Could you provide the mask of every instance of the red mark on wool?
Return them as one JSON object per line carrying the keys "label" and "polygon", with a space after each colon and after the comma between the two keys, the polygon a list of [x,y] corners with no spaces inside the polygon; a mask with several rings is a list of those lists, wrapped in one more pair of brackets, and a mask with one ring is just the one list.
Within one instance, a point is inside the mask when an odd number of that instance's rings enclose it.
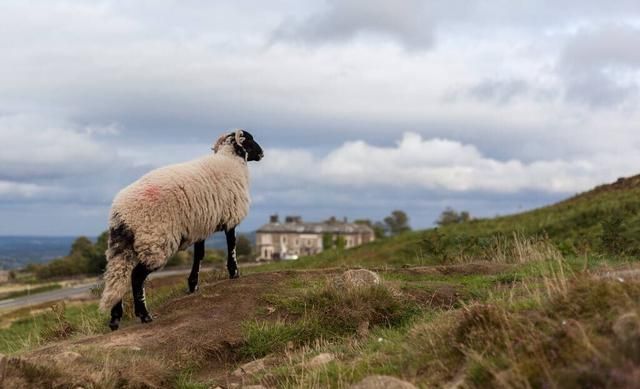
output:
{"label": "red mark on wool", "polygon": [[160,192],[161,192],[159,187],[154,185],[150,185],[152,186],[147,186],[143,191],[142,196],[145,200],[154,202],[158,200],[160,196]]}

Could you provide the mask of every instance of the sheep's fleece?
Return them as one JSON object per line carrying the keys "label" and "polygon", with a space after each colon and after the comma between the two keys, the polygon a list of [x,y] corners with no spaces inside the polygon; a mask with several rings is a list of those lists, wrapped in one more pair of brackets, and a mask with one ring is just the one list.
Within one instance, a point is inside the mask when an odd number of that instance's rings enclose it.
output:
{"label": "sheep's fleece", "polygon": [[249,195],[249,175],[246,161],[236,155],[232,145],[222,142],[222,138],[213,146],[216,153],[188,162],[168,166],[151,171],[121,191],[114,199],[110,215],[110,230],[127,228],[134,247],[122,247],[116,242],[107,249],[108,264],[105,276],[105,288],[100,304],[101,310],[108,310],[121,299],[130,286],[131,269],[139,262],[143,262],[151,269],[160,269],[177,250],[185,249],[195,242],[205,239],[214,232],[237,226],[248,213],[250,200]]}

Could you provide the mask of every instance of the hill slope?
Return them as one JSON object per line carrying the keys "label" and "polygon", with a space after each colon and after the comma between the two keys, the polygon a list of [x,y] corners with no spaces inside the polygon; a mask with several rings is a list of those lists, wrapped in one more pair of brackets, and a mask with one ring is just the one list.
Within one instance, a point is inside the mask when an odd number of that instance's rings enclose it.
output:
{"label": "hill slope", "polygon": [[490,219],[477,219],[470,222],[421,231],[416,231],[377,241],[346,252],[330,251],[294,262],[275,265],[271,268],[309,268],[341,266],[396,266],[436,264],[473,260],[490,259],[500,251],[510,252],[514,233],[525,239],[549,240],[565,255],[570,257],[586,255],[616,257],[640,256],[640,176],[634,176],[601,186],[556,204],[518,214]]}
{"label": "hill slope", "polygon": [[[334,250],[294,262],[285,262],[254,268],[238,280],[227,281],[223,272],[206,275],[199,293],[187,296],[182,278],[151,308],[157,319],[148,326],[129,320],[119,332],[103,334],[106,322],[91,304],[83,314],[95,320],[71,321],[60,311],[45,329],[38,347],[30,350],[18,345],[12,359],[5,359],[5,383],[29,387],[167,387],[190,388],[260,384],[270,387],[347,387],[372,374],[392,375],[425,387],[633,387],[640,377],[640,271],[632,260],[639,247],[640,178],[635,177],[600,187],[557,204],[521,214],[408,233],[347,251]],[[347,291],[338,289],[333,279],[349,267],[373,268],[382,278],[382,284]],[[150,300],[162,289],[152,283],[149,287]],[[317,363],[319,353],[325,362]]]}

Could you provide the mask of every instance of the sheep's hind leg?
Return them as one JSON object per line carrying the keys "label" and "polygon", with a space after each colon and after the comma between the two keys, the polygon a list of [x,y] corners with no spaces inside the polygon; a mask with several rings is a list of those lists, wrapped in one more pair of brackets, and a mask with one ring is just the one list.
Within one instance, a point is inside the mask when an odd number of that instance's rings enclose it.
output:
{"label": "sheep's hind leg", "polygon": [[225,231],[227,244],[228,253],[227,266],[229,274],[231,279],[239,278],[239,273],[237,265],[236,252],[236,242],[235,227]]}
{"label": "sheep's hind leg", "polygon": [[145,263],[139,262],[134,268],[132,272],[132,287],[134,306],[134,312],[137,317],[139,317],[142,323],[148,323],[152,321],[152,318],[147,309],[145,301],[144,281],[145,281],[147,277],[153,270],[149,268]]}
{"label": "sheep's hind leg", "polygon": [[123,315],[123,307],[122,300],[121,300],[113,306],[111,310],[111,320],[109,324],[110,329],[113,331],[117,330],[119,327],[120,322]]}
{"label": "sheep's hind leg", "polygon": [[200,267],[200,263],[204,256],[205,250],[205,240],[199,241],[194,244],[194,250],[193,263],[192,267],[191,272],[188,278],[188,285],[190,293],[194,293],[198,288],[198,279]]}

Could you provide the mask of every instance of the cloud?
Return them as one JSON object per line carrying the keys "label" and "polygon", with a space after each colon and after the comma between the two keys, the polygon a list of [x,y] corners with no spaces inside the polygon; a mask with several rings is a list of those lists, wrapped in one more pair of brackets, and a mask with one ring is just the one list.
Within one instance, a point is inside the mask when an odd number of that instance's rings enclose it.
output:
{"label": "cloud", "polygon": [[[3,151],[0,155],[0,164],[3,168],[0,172],[0,179],[21,181],[37,179],[48,179],[75,176],[81,176],[93,173],[106,166],[112,161],[116,160],[114,151],[100,144],[90,135],[97,130],[73,129],[69,123],[61,120],[34,115],[19,115],[0,116],[0,142],[3,146]],[[87,128],[97,128],[95,125]]]}
{"label": "cloud", "polygon": [[640,83],[640,54],[636,48],[640,39],[640,28],[626,24],[605,24],[578,30],[567,43],[562,52],[559,61],[558,71],[566,86],[566,96],[570,100],[585,104],[591,107],[615,107],[627,102],[638,102]]}
{"label": "cloud", "polygon": [[328,0],[325,9],[318,11],[299,21],[285,20],[274,33],[274,39],[279,40],[303,42],[314,44],[350,40],[365,34],[376,34],[388,37],[409,49],[428,49],[434,44],[434,29],[438,12],[442,11],[444,7],[440,7],[434,2],[427,2],[420,0],[407,0],[399,2],[390,2],[383,0]]}
{"label": "cloud", "polygon": [[49,188],[44,187],[39,185],[27,183],[20,183],[8,181],[0,180],[0,199],[29,198],[33,198],[45,192],[49,191]]}
{"label": "cloud", "polygon": [[640,162],[640,157],[632,155],[599,154],[589,159],[564,160],[560,159],[534,161],[525,163],[516,159],[498,160],[483,155],[475,146],[445,139],[423,139],[419,134],[408,132],[392,147],[375,146],[362,141],[349,141],[322,157],[316,157],[305,151],[268,150],[268,158],[255,167],[255,176],[261,188],[275,188],[270,183],[277,182],[292,186],[313,184],[361,190],[386,188],[388,190],[421,189],[425,191],[457,192],[514,193],[528,191],[569,194],[585,190],[596,184],[634,171]]}

